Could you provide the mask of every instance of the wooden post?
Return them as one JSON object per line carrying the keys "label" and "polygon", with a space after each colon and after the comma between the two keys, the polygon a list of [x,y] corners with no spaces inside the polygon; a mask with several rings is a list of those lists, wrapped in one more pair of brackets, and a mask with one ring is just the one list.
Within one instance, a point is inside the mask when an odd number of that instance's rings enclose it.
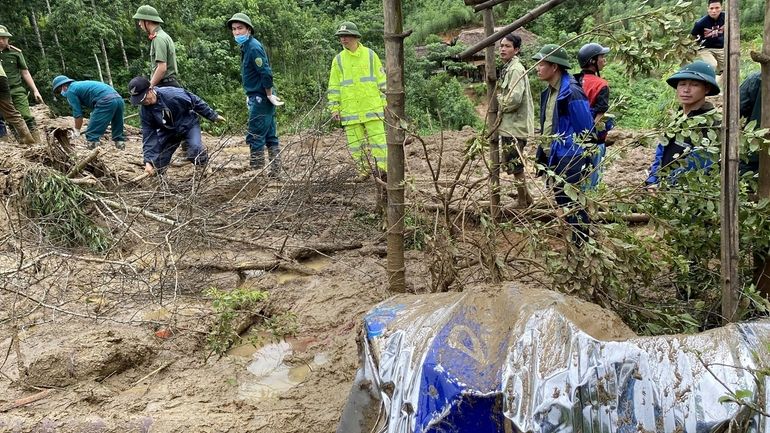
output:
{"label": "wooden post", "polygon": [[403,40],[408,34],[403,33],[403,20],[401,0],[383,0],[387,83],[387,103],[386,116],[388,157],[387,186],[388,197],[387,216],[388,229],[387,236],[387,270],[389,289],[394,292],[405,292],[404,227],[404,149],[405,133],[400,124],[405,117],[404,66],[404,55]]}
{"label": "wooden post", "polygon": [[[486,118],[487,131],[491,131],[496,126],[498,111],[498,103],[496,95],[497,76],[496,72],[495,51],[494,44],[489,46],[485,50],[485,80],[487,88],[487,95],[488,106]],[[498,134],[495,130],[489,137],[490,161],[491,165],[490,170],[490,189],[491,193],[490,204],[490,211],[492,218],[496,220],[499,216],[500,202],[500,189],[499,185],[500,169],[500,158]],[[483,19],[486,37],[491,36],[494,32],[494,18],[492,9],[488,8],[483,10]]]}
{"label": "wooden post", "polygon": [[739,95],[740,66],[739,62],[740,52],[739,0],[731,0],[728,4],[727,16],[725,56],[726,62],[722,77],[725,104],[723,126],[721,181],[721,264],[722,286],[722,314],[724,323],[735,322],[740,292],[740,282],[738,276],[739,253],[738,214],[738,150],[740,142]]}
{"label": "wooden post", "polygon": [[[753,59],[761,64],[761,101],[762,109],[760,123],[760,128],[766,128],[770,127],[770,0],[765,2],[765,6],[763,42],[763,48],[761,53],[751,53]],[[767,145],[763,145],[760,150],[759,169],[758,201],[764,198],[770,199],[770,150]],[[758,291],[767,297],[770,297],[770,256],[764,258],[764,263],[756,263],[755,266],[758,271],[756,282]]]}
{"label": "wooden post", "polygon": [[462,60],[467,59],[477,52],[493,44],[507,34],[523,26],[567,0],[549,0],[536,8],[531,10],[521,17],[512,23],[506,26],[469,48],[457,55],[456,57]]}

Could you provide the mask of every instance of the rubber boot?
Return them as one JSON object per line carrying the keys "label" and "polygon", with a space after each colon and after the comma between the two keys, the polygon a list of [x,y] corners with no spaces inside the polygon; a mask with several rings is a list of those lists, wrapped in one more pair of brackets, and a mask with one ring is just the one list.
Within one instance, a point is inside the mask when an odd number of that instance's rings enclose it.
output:
{"label": "rubber boot", "polygon": [[270,167],[269,170],[269,175],[270,177],[278,179],[282,178],[282,171],[280,155],[280,150],[278,146],[267,147]]}
{"label": "rubber boot", "polygon": [[43,143],[43,141],[41,137],[39,129],[33,129],[35,130],[30,130],[30,132],[32,136],[36,143]]}
{"label": "rubber boot", "polygon": [[518,207],[527,207],[533,203],[533,199],[527,188],[526,183],[526,177],[524,173],[516,173],[514,174],[516,189],[517,189]]}
{"label": "rubber boot", "polygon": [[257,151],[251,150],[250,157],[250,168],[253,170],[262,170],[265,164],[264,151],[262,150]]}

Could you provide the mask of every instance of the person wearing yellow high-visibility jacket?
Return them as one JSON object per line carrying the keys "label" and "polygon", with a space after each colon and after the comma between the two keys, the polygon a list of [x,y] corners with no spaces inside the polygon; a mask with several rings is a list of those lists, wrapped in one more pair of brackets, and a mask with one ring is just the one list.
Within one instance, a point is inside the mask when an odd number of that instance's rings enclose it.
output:
{"label": "person wearing yellow high-visibility jacket", "polygon": [[[360,44],[361,35],[353,22],[343,22],[335,34],[344,48],[332,61],[327,94],[329,109],[336,120],[340,121],[346,132],[349,149],[358,166],[359,172],[364,177],[373,172],[381,177],[387,172],[387,148],[384,123],[384,116],[386,77],[380,59],[374,51]],[[375,160],[370,161],[369,156]]]}

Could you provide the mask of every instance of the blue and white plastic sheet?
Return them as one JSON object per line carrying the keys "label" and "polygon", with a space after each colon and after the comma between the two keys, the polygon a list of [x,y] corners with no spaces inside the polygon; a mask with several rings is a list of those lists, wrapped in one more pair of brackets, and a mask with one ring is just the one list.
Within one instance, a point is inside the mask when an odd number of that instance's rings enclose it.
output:
{"label": "blue and white plastic sheet", "polygon": [[415,296],[403,295],[380,304],[365,317],[360,341],[361,365],[338,429],[339,433],[458,433],[462,432],[609,433],[714,433],[724,431],[730,423],[742,432],[770,433],[770,421],[744,405],[721,403],[719,398],[745,389],[752,395],[747,400],[769,413],[767,383],[757,384],[755,371],[770,366],[770,322],[762,321],[733,325],[699,334],[652,337],[636,337],[615,315],[596,306],[551,291],[525,290],[510,288]]}

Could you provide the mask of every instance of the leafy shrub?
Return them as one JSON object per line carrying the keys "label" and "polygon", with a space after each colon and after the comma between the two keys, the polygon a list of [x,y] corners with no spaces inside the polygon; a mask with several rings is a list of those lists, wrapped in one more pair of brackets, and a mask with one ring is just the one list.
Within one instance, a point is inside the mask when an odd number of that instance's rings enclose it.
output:
{"label": "leafy shrub", "polygon": [[207,338],[207,346],[213,352],[221,356],[240,338],[235,329],[235,320],[242,314],[253,314],[255,307],[265,301],[268,296],[267,292],[240,288],[230,291],[223,291],[211,286],[206,293],[212,300],[212,305],[215,315],[215,322]]}
{"label": "leafy shrub", "polygon": [[23,180],[22,188],[26,212],[28,216],[36,220],[52,244],[65,247],[84,246],[96,252],[102,252],[110,246],[110,240],[107,232],[104,228],[97,226],[87,213],[89,201],[88,197],[81,187],[72,183],[67,177],[57,171],[39,168],[29,170]]}

